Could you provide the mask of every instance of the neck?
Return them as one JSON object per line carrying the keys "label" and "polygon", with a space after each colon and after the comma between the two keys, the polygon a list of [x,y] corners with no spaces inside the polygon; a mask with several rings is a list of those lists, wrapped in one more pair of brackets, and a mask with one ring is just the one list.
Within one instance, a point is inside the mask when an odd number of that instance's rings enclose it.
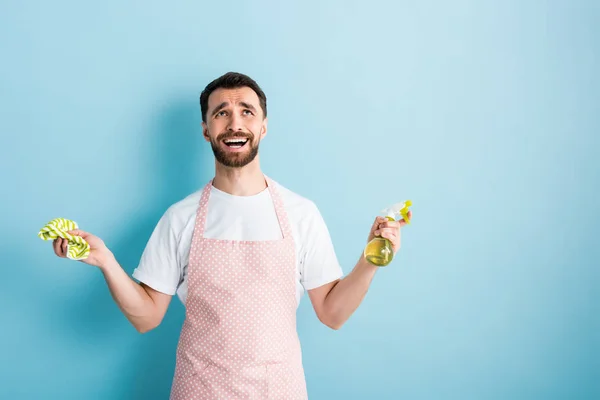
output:
{"label": "neck", "polygon": [[251,163],[241,168],[235,168],[227,167],[215,161],[215,177],[213,181],[213,186],[218,189],[229,194],[237,196],[248,196],[255,195],[263,191],[267,186],[264,176],[260,168],[258,156]]}

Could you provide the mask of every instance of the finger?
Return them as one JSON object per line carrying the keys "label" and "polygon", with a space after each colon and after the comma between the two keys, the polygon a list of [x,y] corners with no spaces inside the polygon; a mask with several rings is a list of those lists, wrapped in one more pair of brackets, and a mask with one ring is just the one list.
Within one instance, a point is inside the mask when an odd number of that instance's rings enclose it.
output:
{"label": "finger", "polygon": [[387,220],[384,222],[379,224],[378,227],[379,229],[388,228],[392,228],[396,229],[400,227],[401,225],[400,221],[387,221]]}
{"label": "finger", "polygon": [[381,224],[388,220],[384,217],[379,216],[379,217],[376,218],[373,224],[373,229],[376,229]]}
{"label": "finger", "polygon": [[59,238],[58,241],[58,253],[59,257],[66,257],[66,255],[64,251],[63,250],[63,244],[65,241],[65,239],[61,238]]}
{"label": "finger", "polygon": [[398,236],[398,230],[393,228],[385,228],[380,230],[381,233],[380,234],[381,236],[390,239],[392,239]]}
{"label": "finger", "polygon": [[68,251],[68,241],[64,239],[63,238],[61,247],[63,256],[67,256],[66,255]]}
{"label": "finger", "polygon": [[389,236],[396,236],[398,233],[398,229],[396,228],[381,228],[383,229],[378,229],[373,233],[377,236],[381,236],[384,237],[389,238]]}
{"label": "finger", "polygon": [[380,217],[376,217],[374,222],[371,228],[371,232],[374,234],[376,233],[374,232],[378,229],[379,225],[385,221],[386,221],[386,218],[384,217],[378,216]]}
{"label": "finger", "polygon": [[62,256],[61,249],[61,240],[63,239],[58,238],[53,241],[53,248],[56,255],[60,257]]}
{"label": "finger", "polygon": [[382,233],[382,237],[390,241],[392,245],[395,250],[399,249],[400,245],[400,238],[397,230],[393,232],[386,231]]}

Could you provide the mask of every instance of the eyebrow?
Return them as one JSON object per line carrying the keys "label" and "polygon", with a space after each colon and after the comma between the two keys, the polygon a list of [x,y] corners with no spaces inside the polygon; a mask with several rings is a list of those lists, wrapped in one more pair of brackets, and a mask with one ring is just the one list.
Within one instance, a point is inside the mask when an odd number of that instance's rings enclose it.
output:
{"label": "eyebrow", "polygon": [[239,102],[239,104],[243,107],[251,110],[256,112],[256,110],[254,106],[248,103],[244,102]]}
{"label": "eyebrow", "polygon": [[227,102],[223,102],[217,106],[211,114],[213,116],[215,115],[221,110],[227,106],[228,106],[229,103]]}
{"label": "eyebrow", "polygon": [[[217,106],[211,114],[213,116],[217,114],[221,110],[229,105],[229,102],[223,102]],[[255,112],[256,112],[256,108],[251,104],[244,102],[239,102],[238,104],[245,108],[249,109]]]}

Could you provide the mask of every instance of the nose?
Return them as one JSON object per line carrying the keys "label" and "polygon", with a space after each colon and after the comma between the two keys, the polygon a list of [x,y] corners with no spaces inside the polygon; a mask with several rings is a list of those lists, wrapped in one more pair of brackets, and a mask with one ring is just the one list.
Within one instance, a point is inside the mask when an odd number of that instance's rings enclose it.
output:
{"label": "nose", "polygon": [[243,130],[243,127],[241,117],[235,114],[235,113],[230,117],[229,122],[228,127],[227,127],[229,131],[233,131],[234,132]]}

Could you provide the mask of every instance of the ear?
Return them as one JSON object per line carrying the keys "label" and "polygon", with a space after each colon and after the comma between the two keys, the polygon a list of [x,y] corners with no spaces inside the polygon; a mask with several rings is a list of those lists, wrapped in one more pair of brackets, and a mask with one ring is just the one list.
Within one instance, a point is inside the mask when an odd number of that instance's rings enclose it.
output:
{"label": "ear", "polygon": [[208,134],[208,127],[206,123],[204,122],[202,122],[203,135],[204,139],[208,142],[210,142],[210,138]]}
{"label": "ear", "polygon": [[261,128],[261,132],[260,139],[262,140],[267,134],[268,119],[266,118],[264,118],[263,121]]}

